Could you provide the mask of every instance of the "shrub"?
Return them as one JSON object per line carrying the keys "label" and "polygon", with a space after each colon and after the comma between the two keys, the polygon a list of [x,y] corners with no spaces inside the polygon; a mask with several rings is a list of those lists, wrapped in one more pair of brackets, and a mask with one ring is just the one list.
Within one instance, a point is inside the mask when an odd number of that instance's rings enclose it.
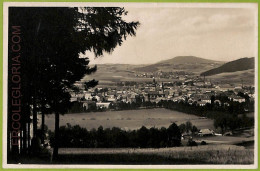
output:
{"label": "shrub", "polygon": [[189,140],[187,145],[190,146],[197,146],[197,143],[195,141],[191,140]]}
{"label": "shrub", "polygon": [[207,145],[207,144],[204,140],[203,142],[202,140],[201,145]]}

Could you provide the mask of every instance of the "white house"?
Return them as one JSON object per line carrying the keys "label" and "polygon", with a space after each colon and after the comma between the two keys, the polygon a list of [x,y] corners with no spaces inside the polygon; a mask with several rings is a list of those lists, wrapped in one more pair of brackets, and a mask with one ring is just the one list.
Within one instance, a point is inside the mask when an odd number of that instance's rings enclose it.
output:
{"label": "white house", "polygon": [[100,97],[96,95],[94,98],[99,102],[101,99]]}
{"label": "white house", "polygon": [[109,108],[110,102],[100,102],[96,103],[96,106],[99,108]]}
{"label": "white house", "polygon": [[245,98],[238,96],[237,96],[233,98],[233,101],[238,102],[240,103],[245,102]]}
{"label": "white house", "polygon": [[202,98],[201,101],[207,103],[211,104],[211,99],[208,97],[204,97],[206,98]]}
{"label": "white house", "polygon": [[197,101],[197,105],[200,106],[205,106],[206,104],[206,102],[202,101]]}
{"label": "white house", "polygon": [[229,98],[229,99],[234,101],[235,102],[239,102],[240,103],[245,102],[245,98],[239,96],[235,96],[233,95],[227,98]]}
{"label": "white house", "polygon": [[88,100],[92,100],[92,96],[91,93],[85,93],[85,99]]}

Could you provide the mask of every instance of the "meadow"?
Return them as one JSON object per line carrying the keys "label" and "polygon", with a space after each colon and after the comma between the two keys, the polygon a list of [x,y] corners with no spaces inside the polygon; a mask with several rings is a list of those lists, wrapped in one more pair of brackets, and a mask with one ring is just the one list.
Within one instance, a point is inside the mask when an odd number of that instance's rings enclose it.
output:
{"label": "meadow", "polygon": [[[254,164],[254,136],[243,135],[239,136],[223,136],[201,137],[194,137],[194,139],[198,144],[198,146],[189,147],[184,145],[186,141],[182,140],[182,147],[155,148],[59,148],[59,157],[51,164],[165,164],[174,165],[197,164]],[[98,128],[101,124],[104,128],[118,127],[127,130],[139,129],[141,126],[162,128],[160,127],[168,127],[173,122],[179,125],[188,121],[200,129],[207,128],[214,129],[213,120],[209,119],[204,119],[194,115],[190,115],[183,113],[162,108],[158,108],[154,109],[147,109],[133,110],[117,111],[95,112],[86,113],[66,114],[60,116],[60,126],[70,123],[72,125],[79,125],[90,130],[94,128]],[[54,115],[47,115],[45,120],[47,125],[50,130],[54,130]],[[203,141],[207,142],[207,145],[199,145]]]}
{"label": "meadow", "polygon": [[226,73],[223,73],[210,76],[207,76],[207,78],[213,80],[213,82],[224,83],[230,83],[237,84],[241,84],[242,79],[243,80],[243,84],[246,85],[253,85],[255,80],[254,81],[255,70],[253,69],[249,69],[249,70]]}
{"label": "meadow", "polygon": [[[99,126],[103,126],[103,128],[108,128],[117,127],[121,128],[125,130],[131,130],[138,129],[143,126],[148,127],[146,128],[154,127],[158,128],[165,127],[167,128],[170,124],[174,122],[178,125],[190,121],[194,125],[200,129],[207,128],[214,129],[213,120],[209,119],[203,119],[197,116],[193,115],[186,114],[181,112],[170,110],[162,108],[157,108],[155,109],[147,109],[133,110],[115,111],[97,112],[83,113],[79,113],[60,115],[60,126],[64,126],[68,123],[72,125],[79,125],[89,130],[95,128],[96,130]],[[54,115],[46,115],[45,122],[49,129],[53,131],[54,129]]]}
{"label": "meadow", "polygon": [[65,163],[84,164],[88,163],[111,164],[172,164],[254,164],[254,151],[251,149],[245,149],[245,147],[232,145],[205,145],[207,146],[185,147],[159,148],[158,149],[150,148],[143,149],[123,148],[96,149],[86,148],[70,149],[60,148],[60,155],[58,161],[54,161],[54,162],[67,164]]}

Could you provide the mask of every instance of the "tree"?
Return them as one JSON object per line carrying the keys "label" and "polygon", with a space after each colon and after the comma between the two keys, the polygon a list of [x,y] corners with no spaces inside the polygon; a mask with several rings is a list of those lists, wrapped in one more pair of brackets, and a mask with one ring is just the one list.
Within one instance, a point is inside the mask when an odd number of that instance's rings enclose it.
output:
{"label": "tree", "polygon": [[106,135],[104,131],[102,126],[99,126],[97,130],[97,137],[98,147],[104,147],[105,145],[106,139]]}
{"label": "tree", "polygon": [[181,142],[181,133],[178,126],[174,123],[172,123],[167,130],[168,140],[168,146],[172,147],[176,146],[180,146]]}
{"label": "tree", "polygon": [[217,116],[219,117],[215,118],[214,123],[214,127],[216,128],[220,128],[221,130],[221,132],[223,135],[226,130],[227,130],[228,126],[227,116]]}
{"label": "tree", "polygon": [[193,125],[191,131],[193,134],[197,132],[198,132],[198,128],[197,127]]}
{"label": "tree", "polygon": [[[67,69],[63,75],[59,75],[60,81],[63,85],[62,89],[70,88],[74,83],[76,81],[82,78],[86,74],[90,74],[96,70],[96,67],[92,68],[87,67],[89,60],[79,58],[78,54],[86,51],[93,51],[96,57],[103,55],[103,52],[111,53],[117,45],[121,45],[123,41],[123,37],[125,40],[127,35],[135,36],[135,30],[139,23],[137,22],[133,22],[127,23],[122,19],[122,15],[126,15],[127,13],[124,8],[81,8],[82,12],[77,9],[64,8],[59,11],[62,14],[58,15],[56,11],[53,13],[56,18],[58,17],[59,22],[51,23],[60,26],[62,26],[62,30],[58,29],[58,34],[61,36],[55,36],[59,39],[51,42],[56,44],[58,40],[61,47],[55,48],[55,52],[60,56],[65,56],[69,60],[64,64]],[[55,135],[57,134],[57,143],[58,141],[59,117],[60,109],[56,110]],[[87,88],[95,86],[98,83],[93,80],[85,84]],[[66,80],[64,85],[63,80],[67,75],[67,71],[74,73],[70,78]],[[57,156],[58,152],[58,148],[57,144],[54,148],[54,156]],[[65,37],[65,40],[60,41],[59,37]],[[80,65],[75,65],[68,67],[68,64],[78,64]],[[62,47],[66,47],[66,54],[64,50]],[[60,66],[60,61],[58,61],[58,65]],[[65,23],[68,26],[64,26]]]}
{"label": "tree", "polygon": [[186,127],[186,133],[187,133],[192,130],[192,123],[189,121],[187,121],[185,125]]}
{"label": "tree", "polygon": [[215,100],[216,100],[214,95],[212,95],[211,98],[211,104],[213,105]]}
{"label": "tree", "polygon": [[[116,7],[96,8],[89,7],[83,8],[68,8],[62,7],[52,8],[16,8],[15,12],[17,12],[22,22],[21,24],[24,28],[24,40],[23,45],[27,59],[24,62],[23,78],[27,78],[29,86],[24,85],[24,91],[28,90],[28,99],[26,104],[34,106],[34,120],[33,124],[35,129],[37,122],[37,105],[43,102],[39,99],[44,99],[50,107],[49,111],[55,113],[55,139],[53,156],[54,158],[58,155],[59,135],[59,115],[66,113],[70,105],[70,91],[73,90],[75,82],[80,80],[86,74],[90,74],[96,71],[97,67],[88,67],[89,62],[88,58],[80,58],[79,54],[83,54],[87,51],[93,51],[96,57],[102,56],[104,52],[111,53],[116,47],[121,45],[128,35],[134,36],[139,23],[137,22],[125,22],[121,16],[127,15],[127,11],[123,8]],[[98,83],[94,80],[85,83],[87,89],[93,87]]]}
{"label": "tree", "polygon": [[158,129],[158,128],[153,127],[149,129],[149,134],[150,134],[149,136],[150,138],[148,142],[148,147],[158,148],[160,147],[160,143],[162,139],[161,140],[161,135],[159,130]]}
{"label": "tree", "polygon": [[183,122],[180,126],[179,124],[179,129],[181,133],[185,133],[186,131],[186,126]]}
{"label": "tree", "polygon": [[147,147],[149,139],[149,130],[144,126],[143,126],[138,130],[137,131],[137,138],[138,146],[139,144],[141,148],[143,148]]}

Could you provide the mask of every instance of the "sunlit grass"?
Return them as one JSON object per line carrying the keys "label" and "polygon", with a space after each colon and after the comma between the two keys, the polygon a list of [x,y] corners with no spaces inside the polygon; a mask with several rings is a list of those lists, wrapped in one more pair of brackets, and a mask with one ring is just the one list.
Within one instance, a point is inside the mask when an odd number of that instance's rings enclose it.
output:
{"label": "sunlit grass", "polygon": [[[140,163],[163,164],[254,164],[254,153],[253,149],[246,149],[242,146],[228,145],[204,145],[206,146],[188,147],[159,148],[122,148],[89,148],[81,149],[83,148],[60,149],[61,158],[57,163],[65,159],[73,163],[77,163],[80,159],[80,163],[89,163],[93,162],[96,163],[100,162],[111,163],[124,163],[128,164],[132,163],[136,164]],[[74,162],[73,158],[76,160]],[[70,161],[69,159],[73,159]],[[71,155],[74,157],[69,156]]]}

